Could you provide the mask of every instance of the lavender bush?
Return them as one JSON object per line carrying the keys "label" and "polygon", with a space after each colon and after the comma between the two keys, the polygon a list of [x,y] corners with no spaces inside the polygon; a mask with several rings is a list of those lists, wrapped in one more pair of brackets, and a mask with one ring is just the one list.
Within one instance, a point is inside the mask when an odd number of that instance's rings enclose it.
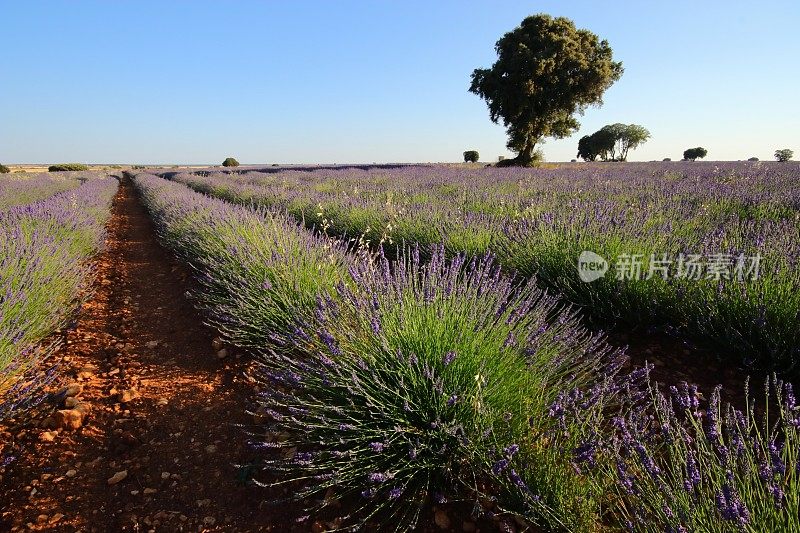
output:
{"label": "lavender bush", "polygon": [[495,499],[495,505],[478,507],[475,512],[514,513],[543,524],[580,528],[598,522],[600,492],[572,467],[572,448],[594,427],[582,421],[574,423],[551,416],[550,409],[564,391],[593,395],[583,411],[599,415],[608,399],[594,390],[610,394],[621,354],[610,349],[600,337],[583,331],[573,311],[562,309],[531,280],[521,285],[502,274],[491,258],[447,260],[441,247],[423,264],[416,247],[393,264],[384,256],[348,255],[328,239],[316,237],[277,214],[239,207],[191,192],[184,186],[141,173],[134,179],[164,241],[194,266],[203,287],[197,296],[214,323],[232,340],[256,352],[262,391],[256,413],[271,420],[267,427],[252,434],[256,446],[266,448],[264,484],[290,485],[296,499],[333,498],[353,504],[344,524],[381,524],[402,529],[414,526],[424,505],[456,499]]}
{"label": "lavender bush", "polygon": [[[294,328],[273,338],[278,348],[262,356],[260,412],[270,419],[268,437],[256,439],[274,453],[266,468],[278,480],[267,484],[292,486],[296,498],[318,501],[319,508],[337,500],[353,501],[353,512],[344,518],[352,525],[369,523],[402,531],[414,527],[425,504],[466,499],[475,502],[477,512],[516,512],[535,523],[583,529],[598,521],[599,493],[569,466],[571,445],[562,435],[583,435],[588,427],[561,428],[548,411],[562,391],[608,390],[622,356],[580,327],[573,312],[562,309],[531,280],[521,286],[501,274],[491,258],[467,261],[461,255],[447,262],[442,248],[434,252],[430,262],[422,265],[416,248],[392,265],[382,256],[374,265],[363,261],[350,268],[351,284],[338,284],[334,293],[320,296],[312,316],[299,316]],[[605,401],[598,396],[583,412],[601,413]],[[477,501],[501,497],[497,507],[483,509]]]}
{"label": "lavender bush", "polygon": [[22,413],[40,399],[39,390],[55,376],[51,364],[45,361],[55,348],[50,344],[41,344],[42,340],[61,326],[80,303],[91,270],[87,262],[103,243],[105,232],[105,223],[110,214],[110,204],[118,185],[114,178],[90,179],[78,188],[59,193],[49,199],[10,208],[0,214],[0,420]]}

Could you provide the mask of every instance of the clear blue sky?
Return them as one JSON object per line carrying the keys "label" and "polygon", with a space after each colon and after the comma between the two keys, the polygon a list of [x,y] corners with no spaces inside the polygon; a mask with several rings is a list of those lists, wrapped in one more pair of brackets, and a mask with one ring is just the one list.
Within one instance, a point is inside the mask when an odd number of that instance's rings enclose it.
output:
{"label": "clear blue sky", "polygon": [[709,149],[709,159],[771,158],[775,148],[789,147],[800,153],[800,113],[796,96],[800,90],[800,2],[795,0],[756,2],[724,1],[483,1],[178,1],[0,1],[0,70],[0,162],[181,163],[218,163],[229,154],[243,163],[380,162],[455,161],[465,149],[478,149],[484,161],[507,155],[504,128],[490,122],[484,101],[467,91],[472,70],[494,62],[494,42],[528,15],[540,12],[566,16],[608,40],[626,71],[606,94],[604,107],[588,109],[579,132],[567,139],[543,145],[548,161],[575,158],[577,138],[611,122],[636,122],[649,128],[654,138],[631,155],[632,161],[680,157],[684,148],[700,145]]}

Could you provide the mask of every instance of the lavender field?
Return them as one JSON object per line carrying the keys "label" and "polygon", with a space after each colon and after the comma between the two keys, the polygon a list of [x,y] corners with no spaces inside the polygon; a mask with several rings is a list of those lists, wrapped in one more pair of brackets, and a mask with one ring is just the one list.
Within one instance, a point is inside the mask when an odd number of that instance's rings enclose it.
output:
{"label": "lavender field", "polygon": [[[382,245],[385,254],[395,258],[407,246],[419,245],[423,255],[442,245],[450,257],[462,253],[475,258],[490,253],[509,275],[535,279],[564,301],[579,306],[586,317],[601,328],[655,327],[710,347],[729,358],[732,365],[793,373],[800,353],[800,189],[796,186],[800,168],[797,164],[763,163],[631,163],[619,166],[599,164],[566,165],[548,169],[482,169],[451,167],[409,166],[392,169],[251,170],[222,173],[215,171],[178,175],[172,178],[197,190],[237,203],[284,210],[309,228],[373,250]],[[579,278],[578,259],[583,251],[591,251],[610,261],[610,270],[604,278],[586,284]]]}
{"label": "lavender field", "polygon": [[3,6],[3,94],[0,109],[0,530],[85,532],[742,533],[800,532],[800,186],[798,88],[800,73],[787,59],[800,56],[800,2],[639,2],[635,6],[587,1],[493,2],[157,2],[9,3]]}
{"label": "lavender field", "polygon": [[[53,335],[91,295],[92,259],[101,249],[119,179],[131,181],[162,245],[192,270],[192,301],[216,333],[215,348],[247,355],[248,398],[234,406],[252,420],[230,431],[251,450],[245,483],[260,490],[265,505],[288,506],[305,516],[336,516],[337,527],[404,531],[462,514],[487,529],[550,531],[790,531],[800,527],[800,410],[794,394],[800,350],[800,199],[797,163],[680,163],[570,164],[525,168],[431,165],[126,171],[124,178],[97,173],[4,181],[0,217],[0,418],[10,424],[34,417],[70,372],[54,356],[59,343]],[[738,395],[724,396],[721,388],[698,388],[709,376],[654,381],[651,364],[629,361],[626,345],[611,341],[621,332],[633,336],[658,332],[678,345],[705,347],[696,354],[758,378],[737,384]],[[679,373],[682,357],[666,354],[660,376]]]}
{"label": "lavender field", "polygon": [[[675,164],[575,165],[534,169],[415,166],[392,168],[247,169],[135,176],[163,240],[196,270],[201,288],[194,296],[226,340],[254,354],[259,392],[253,410],[263,425],[250,433],[264,460],[253,480],[267,487],[293,487],[287,500],[305,502],[309,514],[324,513],[332,499],[355,509],[342,524],[403,530],[415,527],[431,503],[474,502],[473,515],[556,530],[717,531],[791,530],[798,525],[798,408],[793,391],[798,341],[798,166],[793,164]],[[660,386],[649,379],[649,366],[624,371],[625,349],[608,344],[603,329],[632,331],[657,328],[672,336],[716,348],[730,366],[778,373],[755,387],[743,381],[735,399],[676,380]],[[620,274],[612,261],[605,278],[584,280],[579,269],[578,255],[587,249],[610,259],[640,254],[642,277]],[[649,277],[653,257],[698,257],[691,277],[671,263]]]}

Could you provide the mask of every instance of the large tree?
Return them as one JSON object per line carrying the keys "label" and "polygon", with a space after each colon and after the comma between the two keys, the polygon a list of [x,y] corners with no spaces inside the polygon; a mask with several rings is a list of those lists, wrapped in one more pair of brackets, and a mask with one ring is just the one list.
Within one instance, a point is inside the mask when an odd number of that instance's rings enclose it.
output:
{"label": "large tree", "polygon": [[518,153],[515,163],[524,165],[530,164],[537,144],[545,137],[562,138],[569,136],[580,127],[574,115],[583,113],[588,106],[602,104],[602,95],[623,73],[622,63],[613,61],[610,45],[588,30],[577,29],[572,21],[563,17],[554,18],[544,13],[525,18],[519,27],[505,34],[495,45],[498,58],[491,68],[474,70],[469,90],[487,101],[492,121],[497,122],[502,120],[507,129],[509,138],[507,146]]}

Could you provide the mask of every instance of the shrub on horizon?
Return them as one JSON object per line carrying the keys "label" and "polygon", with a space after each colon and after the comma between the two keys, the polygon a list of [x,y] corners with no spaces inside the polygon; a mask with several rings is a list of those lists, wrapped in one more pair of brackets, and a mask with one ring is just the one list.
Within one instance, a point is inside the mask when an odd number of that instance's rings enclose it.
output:
{"label": "shrub on horizon", "polygon": [[227,167],[238,167],[239,163],[236,159],[232,157],[228,157],[223,161],[222,166]]}
{"label": "shrub on horizon", "polygon": [[750,162],[755,162],[759,161],[759,158],[757,157],[751,157],[747,160]]}
{"label": "shrub on horizon", "polygon": [[48,171],[51,172],[77,171],[84,171],[89,170],[89,166],[85,164],[77,163],[63,163],[61,164],[56,164],[49,166]]}

